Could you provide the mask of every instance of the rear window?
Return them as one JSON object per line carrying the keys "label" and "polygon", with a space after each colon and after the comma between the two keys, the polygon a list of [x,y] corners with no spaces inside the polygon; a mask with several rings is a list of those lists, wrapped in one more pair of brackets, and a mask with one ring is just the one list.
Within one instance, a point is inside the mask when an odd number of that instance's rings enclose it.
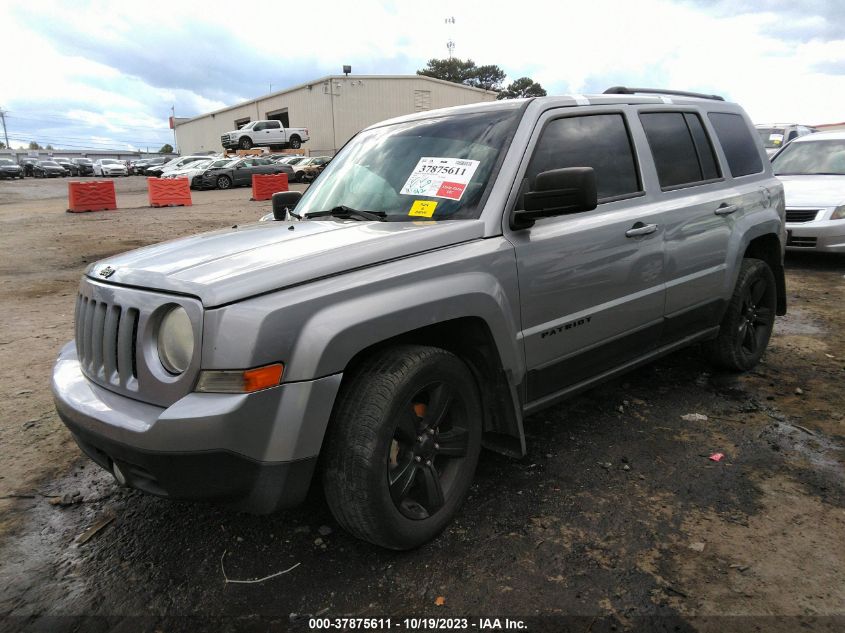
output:
{"label": "rear window", "polygon": [[707,115],[715,130],[724,152],[732,175],[737,177],[763,172],[763,165],[753,137],[743,117],[737,114],[712,112]]}
{"label": "rear window", "polygon": [[718,179],[720,175],[711,143],[698,116],[692,113],[674,112],[649,112],[640,114],[640,119],[643,125],[654,160],[661,188],[666,189],[697,184]]}

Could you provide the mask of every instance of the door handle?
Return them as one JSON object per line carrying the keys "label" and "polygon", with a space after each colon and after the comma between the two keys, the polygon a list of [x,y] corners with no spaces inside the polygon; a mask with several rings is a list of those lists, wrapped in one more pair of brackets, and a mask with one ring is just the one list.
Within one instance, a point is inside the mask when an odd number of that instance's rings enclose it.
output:
{"label": "door handle", "polygon": [[714,214],[721,216],[729,215],[733,213],[737,210],[737,205],[732,205],[722,204],[715,210]]}
{"label": "door handle", "polygon": [[654,224],[648,224],[648,225],[638,222],[630,229],[626,233],[626,237],[634,237],[646,235],[653,233],[658,229],[658,225]]}

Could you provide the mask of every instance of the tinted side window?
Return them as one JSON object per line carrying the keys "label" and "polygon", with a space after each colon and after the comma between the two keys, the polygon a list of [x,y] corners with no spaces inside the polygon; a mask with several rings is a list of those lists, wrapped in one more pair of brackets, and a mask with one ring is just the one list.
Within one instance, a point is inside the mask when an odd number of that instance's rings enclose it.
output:
{"label": "tinted side window", "polygon": [[728,162],[731,173],[735,177],[761,172],[763,168],[762,162],[753,138],[750,133],[744,119],[740,115],[728,113],[709,113],[708,117],[715,130]]}
{"label": "tinted side window", "polygon": [[712,147],[704,131],[700,120],[695,114],[676,112],[641,113],[640,118],[644,128],[655,163],[661,188],[668,188],[696,183],[713,179],[719,176],[714,157]]}
{"label": "tinted side window", "polygon": [[265,124],[267,129],[278,129],[280,128],[280,124],[278,121],[272,120],[270,121],[269,121]]}
{"label": "tinted side window", "polygon": [[531,188],[538,173],[554,169],[570,167],[591,167],[595,170],[599,200],[641,192],[638,173],[630,139],[622,114],[597,114],[556,119],[546,125],[538,142],[526,173]]}

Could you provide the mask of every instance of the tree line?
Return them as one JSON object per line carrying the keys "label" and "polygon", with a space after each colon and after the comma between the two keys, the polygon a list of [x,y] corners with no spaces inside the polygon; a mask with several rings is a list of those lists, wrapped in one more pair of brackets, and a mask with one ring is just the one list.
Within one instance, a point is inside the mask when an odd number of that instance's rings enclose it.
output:
{"label": "tree line", "polygon": [[519,98],[526,97],[546,96],[547,92],[540,84],[527,77],[522,77],[512,81],[508,86],[503,86],[506,74],[498,65],[477,65],[472,59],[446,58],[442,59],[432,58],[427,63],[426,67],[417,71],[418,75],[436,78],[463,85],[494,91],[498,93],[497,99]]}

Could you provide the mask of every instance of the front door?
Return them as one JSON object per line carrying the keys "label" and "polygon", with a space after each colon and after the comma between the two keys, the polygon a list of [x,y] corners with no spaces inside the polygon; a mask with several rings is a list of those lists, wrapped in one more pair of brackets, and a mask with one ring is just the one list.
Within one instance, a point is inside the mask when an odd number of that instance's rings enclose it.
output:
{"label": "front door", "polygon": [[538,220],[532,228],[510,231],[507,236],[515,247],[521,300],[523,341],[528,372],[526,402],[540,405],[567,390],[655,349],[660,335],[664,304],[663,211],[646,196],[626,114],[623,110],[594,111],[589,114],[562,116],[560,110],[551,111],[542,117],[531,140],[533,148],[524,168],[523,190],[530,190],[537,173],[562,167],[592,167],[596,174],[599,205],[592,211]]}

